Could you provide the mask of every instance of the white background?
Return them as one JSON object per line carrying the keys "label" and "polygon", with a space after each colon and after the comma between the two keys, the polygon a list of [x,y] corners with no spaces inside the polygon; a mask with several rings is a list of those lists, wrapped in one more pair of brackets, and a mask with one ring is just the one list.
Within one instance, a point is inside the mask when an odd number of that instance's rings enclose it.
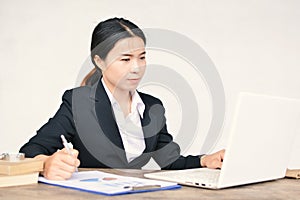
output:
{"label": "white background", "polygon": [[[191,0],[187,1],[155,0],[150,1],[142,0],[115,1],[109,0],[79,0],[75,1],[63,0],[18,0],[0,0],[0,142],[0,152],[8,152],[17,151],[57,110],[61,102],[61,96],[65,90],[75,87],[77,77],[82,65],[89,56],[90,40],[93,28],[101,21],[113,16],[124,17],[134,22],[142,28],[160,28],[172,30],[185,35],[199,44],[207,53],[213,61],[221,76],[225,89],[227,101],[227,120],[230,121],[231,111],[234,105],[236,94],[240,91],[250,91],[296,98],[300,98],[300,84],[299,73],[300,61],[299,57],[300,47],[300,2],[296,0],[218,0]],[[173,104],[166,105],[169,130],[176,135],[180,118],[170,114]],[[201,147],[201,140],[205,135],[205,128],[199,131],[198,136],[189,148],[184,153],[198,154]],[[222,148],[226,142],[227,137],[225,132],[213,151]],[[156,60],[152,57],[148,59],[156,63],[169,62],[166,60]],[[198,107],[203,108],[211,106],[206,100]],[[205,111],[208,115],[203,126],[208,128],[210,115]],[[167,95],[159,97],[164,101],[168,100]],[[161,94],[153,88],[153,94]],[[299,161],[294,156],[294,161],[300,165]],[[299,136],[295,143],[300,141]]]}

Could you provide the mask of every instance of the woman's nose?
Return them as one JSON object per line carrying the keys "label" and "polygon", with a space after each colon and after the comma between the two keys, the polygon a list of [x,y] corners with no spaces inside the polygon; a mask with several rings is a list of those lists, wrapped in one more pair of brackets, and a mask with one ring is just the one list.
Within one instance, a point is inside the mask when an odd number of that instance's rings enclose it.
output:
{"label": "woman's nose", "polygon": [[138,73],[140,71],[140,67],[138,62],[134,61],[131,68],[131,72],[136,73]]}

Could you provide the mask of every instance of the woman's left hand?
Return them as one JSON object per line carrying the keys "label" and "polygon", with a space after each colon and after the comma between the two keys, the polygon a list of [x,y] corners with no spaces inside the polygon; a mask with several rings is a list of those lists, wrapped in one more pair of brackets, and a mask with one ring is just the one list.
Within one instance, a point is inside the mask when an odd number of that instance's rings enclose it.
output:
{"label": "woman's left hand", "polygon": [[202,156],[201,159],[201,165],[202,167],[206,167],[212,169],[222,168],[223,158],[224,160],[225,149],[218,151],[212,154]]}

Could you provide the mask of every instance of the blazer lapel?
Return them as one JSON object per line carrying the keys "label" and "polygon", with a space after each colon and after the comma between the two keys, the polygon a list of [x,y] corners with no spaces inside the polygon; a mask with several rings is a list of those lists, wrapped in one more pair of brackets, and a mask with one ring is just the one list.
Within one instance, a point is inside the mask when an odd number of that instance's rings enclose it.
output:
{"label": "blazer lapel", "polygon": [[155,115],[151,109],[151,105],[142,97],[144,97],[143,94],[139,93],[145,105],[145,109],[143,118],[141,118],[141,122],[145,140],[146,148],[145,147],[144,153],[152,153],[156,146],[155,142],[157,141],[157,134],[159,131],[157,128],[157,119]]}
{"label": "blazer lapel", "polygon": [[113,112],[110,101],[106,93],[102,83],[103,82],[99,81],[98,85],[92,89],[91,95],[90,97],[95,99],[95,105],[96,115],[100,126],[104,134],[111,142],[113,148],[119,156],[124,163],[124,164],[128,164],[125,153],[123,144],[115,118]]}
{"label": "blazer lapel", "polygon": [[[95,103],[96,116],[97,116],[99,124],[104,134],[111,142],[113,148],[123,162],[124,166],[129,166],[127,161],[125,152],[123,144],[111,105],[110,101],[106,93],[101,80],[99,83],[92,87],[90,98],[94,99]],[[157,135],[162,127],[161,126],[162,122],[160,118],[161,116],[164,117],[161,110],[160,105],[152,105],[145,99],[143,94],[139,93],[145,105],[145,109],[143,118],[141,120],[142,127],[145,140],[146,147],[143,153],[151,153],[145,157],[148,157],[154,151],[156,147]]]}

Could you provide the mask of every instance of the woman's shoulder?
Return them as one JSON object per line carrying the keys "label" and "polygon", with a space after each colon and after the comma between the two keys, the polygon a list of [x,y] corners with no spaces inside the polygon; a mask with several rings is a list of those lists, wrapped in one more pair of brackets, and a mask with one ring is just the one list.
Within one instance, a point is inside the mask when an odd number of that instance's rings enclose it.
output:
{"label": "woman's shoulder", "polygon": [[85,86],[79,86],[81,87],[77,87],[65,90],[62,98],[65,99],[73,99],[71,98],[75,95],[85,96],[91,92],[91,87]]}

